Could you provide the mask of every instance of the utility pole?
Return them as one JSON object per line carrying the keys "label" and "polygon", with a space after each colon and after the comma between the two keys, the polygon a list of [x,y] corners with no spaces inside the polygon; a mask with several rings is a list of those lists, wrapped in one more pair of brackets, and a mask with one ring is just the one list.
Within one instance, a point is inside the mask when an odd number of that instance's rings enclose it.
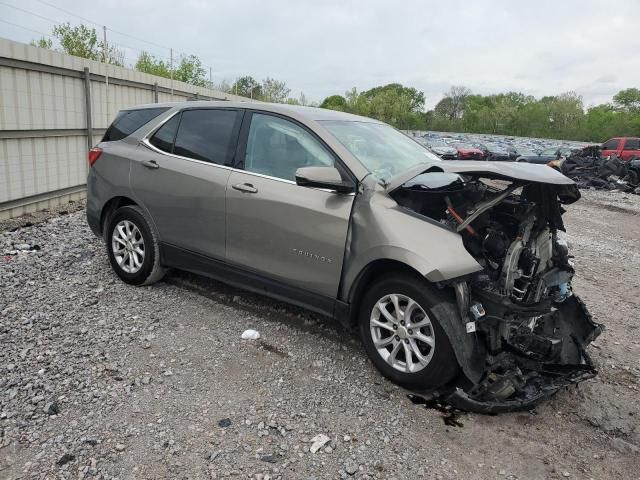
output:
{"label": "utility pole", "polygon": [[110,122],[109,105],[109,79],[108,72],[107,51],[108,47],[107,42],[106,26],[103,26],[103,61],[105,65],[105,87],[106,109],[106,118],[107,122],[106,125],[108,126]]}
{"label": "utility pole", "polygon": [[212,89],[213,89],[212,74],[212,67],[209,67],[209,88]]}
{"label": "utility pole", "polygon": [[174,98],[173,95],[173,75],[174,77],[173,70],[173,50],[171,47],[170,52],[170,70],[171,86],[170,91],[171,89],[171,100],[172,102]]}

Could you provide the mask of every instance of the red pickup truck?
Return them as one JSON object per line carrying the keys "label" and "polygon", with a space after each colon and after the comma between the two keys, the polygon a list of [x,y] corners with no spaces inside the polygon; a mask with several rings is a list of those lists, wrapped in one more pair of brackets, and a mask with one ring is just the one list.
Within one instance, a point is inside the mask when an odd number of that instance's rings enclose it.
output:
{"label": "red pickup truck", "polygon": [[640,138],[630,137],[617,137],[619,138],[614,138],[607,141],[602,145],[602,155],[606,157],[616,153],[618,158],[628,161],[635,156],[640,158]]}

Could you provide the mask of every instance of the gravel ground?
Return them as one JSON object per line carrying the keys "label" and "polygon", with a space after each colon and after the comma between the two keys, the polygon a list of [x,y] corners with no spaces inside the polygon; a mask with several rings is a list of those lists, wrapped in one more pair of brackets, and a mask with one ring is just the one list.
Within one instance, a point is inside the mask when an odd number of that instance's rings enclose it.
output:
{"label": "gravel ground", "polygon": [[[177,272],[153,287],[134,288],[119,281],[111,271],[101,241],[92,235],[80,211],[0,223],[0,358],[0,478],[121,478],[272,478],[435,478],[446,479],[559,478],[636,479],[640,470],[640,431],[639,424],[640,334],[637,313],[640,302],[640,197],[585,191],[583,200],[569,207],[566,220],[577,261],[576,288],[607,331],[590,350],[601,371],[597,378],[558,394],[532,412],[489,416],[461,413],[453,423],[447,414],[412,404],[404,391],[382,378],[369,363],[355,335],[307,312],[207,280]],[[247,328],[259,329],[262,339],[244,342],[239,336]]]}

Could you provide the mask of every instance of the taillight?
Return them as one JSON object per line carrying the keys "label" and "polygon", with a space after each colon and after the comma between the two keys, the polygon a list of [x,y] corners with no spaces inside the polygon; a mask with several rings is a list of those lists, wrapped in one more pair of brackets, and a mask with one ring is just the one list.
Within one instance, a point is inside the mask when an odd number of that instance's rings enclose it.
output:
{"label": "taillight", "polygon": [[97,160],[98,160],[102,153],[102,149],[98,147],[93,147],[95,148],[90,149],[88,155],[88,162],[90,167],[92,167]]}
{"label": "taillight", "polygon": [[92,168],[94,163],[99,159],[102,154],[102,149],[97,147],[93,147],[89,152],[89,166]]}

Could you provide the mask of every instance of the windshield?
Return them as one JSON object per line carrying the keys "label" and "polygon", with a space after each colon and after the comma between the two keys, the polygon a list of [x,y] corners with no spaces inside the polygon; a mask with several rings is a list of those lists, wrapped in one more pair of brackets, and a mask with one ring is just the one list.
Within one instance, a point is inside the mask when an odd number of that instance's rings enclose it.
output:
{"label": "windshield", "polygon": [[429,145],[430,147],[435,148],[451,148],[446,143],[442,142],[430,142]]}
{"label": "windshield", "polygon": [[386,124],[346,121],[320,121],[349,151],[364,165],[364,167],[379,179],[385,181],[397,174],[406,170],[420,163],[429,162],[438,162],[442,160],[420,144]]}

